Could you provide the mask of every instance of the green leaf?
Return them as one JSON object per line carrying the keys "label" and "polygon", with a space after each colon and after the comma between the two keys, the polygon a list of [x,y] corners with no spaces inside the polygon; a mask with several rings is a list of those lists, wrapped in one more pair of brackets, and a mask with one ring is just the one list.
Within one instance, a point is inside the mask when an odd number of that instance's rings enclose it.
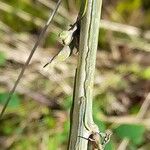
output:
{"label": "green leaf", "polygon": [[63,103],[63,108],[66,110],[70,110],[72,102],[72,98],[73,100],[72,96],[67,96],[69,97],[66,97]]}
{"label": "green leaf", "polygon": [[67,144],[69,130],[70,128],[70,123],[71,122],[68,121],[64,122],[63,128],[64,128],[63,132],[61,134],[61,143],[65,143],[66,142]]}
{"label": "green leaf", "polygon": [[141,4],[141,0],[123,0],[125,1],[120,1],[117,6],[117,8],[116,8],[119,13],[123,15],[126,15],[140,8]]}
{"label": "green leaf", "polygon": [[115,129],[115,133],[116,133],[118,137],[123,138],[127,138],[133,142],[135,144],[140,144],[143,140],[143,136],[145,131],[145,127],[141,125],[137,125],[123,124],[125,125],[121,125]]}
{"label": "green leaf", "polygon": [[48,149],[54,150],[58,150],[58,148],[59,148],[62,141],[61,142],[62,138],[62,137],[60,133],[56,134],[50,137],[48,141]]}
{"label": "green leaf", "polygon": [[46,38],[45,40],[44,47],[50,47],[51,45],[51,47],[56,45],[58,36],[54,33],[52,31]]}
{"label": "green leaf", "polygon": [[114,145],[112,141],[110,141],[106,144],[105,149],[106,150],[115,150],[115,149]]}
{"label": "green leaf", "polygon": [[56,122],[54,118],[50,116],[46,116],[43,121],[47,127],[52,128],[54,128],[56,126]]}
{"label": "green leaf", "polygon": [[142,74],[140,74],[143,79],[148,79],[149,81],[150,77],[150,67],[149,67],[145,69],[140,73]]}
{"label": "green leaf", "polygon": [[[14,94],[11,99],[8,105],[8,107],[10,107],[14,108],[20,106],[20,99],[18,95],[16,94]],[[4,105],[6,102],[7,96],[8,98],[8,93],[0,93],[0,104]]]}
{"label": "green leaf", "polygon": [[135,115],[139,112],[140,106],[139,104],[135,104],[130,108],[129,112],[132,114],[136,114]]}
{"label": "green leaf", "polygon": [[94,117],[93,115],[95,123],[99,126],[97,127],[100,127],[100,132],[105,132],[106,128],[106,127],[105,123],[100,120],[100,116],[99,118],[101,112],[100,107],[97,101],[94,101],[94,105],[93,110]]}
{"label": "green leaf", "polygon": [[4,65],[6,61],[6,57],[5,53],[0,51],[0,66]]}

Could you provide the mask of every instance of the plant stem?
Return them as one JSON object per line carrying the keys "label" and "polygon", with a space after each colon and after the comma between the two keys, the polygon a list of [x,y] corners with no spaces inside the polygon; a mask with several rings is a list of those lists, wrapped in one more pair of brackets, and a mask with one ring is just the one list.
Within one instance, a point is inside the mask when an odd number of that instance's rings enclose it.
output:
{"label": "plant stem", "polygon": [[[94,74],[95,70],[96,54],[98,42],[98,38],[100,19],[102,0],[88,0],[87,3],[86,13],[83,17],[80,24],[80,34],[79,49],[79,53],[77,70],[76,74],[74,91],[73,102],[71,118],[71,126],[70,133],[69,146],[69,150],[87,150],[88,146],[88,140],[84,139],[87,138],[88,139],[90,135],[94,132],[99,132],[99,130],[97,126],[93,121],[92,108],[92,103],[93,95],[92,97],[93,90]],[[82,138],[80,137],[86,137]]]}

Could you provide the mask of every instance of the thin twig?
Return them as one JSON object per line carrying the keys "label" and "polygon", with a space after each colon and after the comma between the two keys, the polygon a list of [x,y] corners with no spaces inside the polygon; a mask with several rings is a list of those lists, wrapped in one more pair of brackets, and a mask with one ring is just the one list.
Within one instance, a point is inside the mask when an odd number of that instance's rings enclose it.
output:
{"label": "thin twig", "polygon": [[[137,118],[142,119],[146,113],[150,105],[150,93],[148,93],[139,111],[136,117]],[[129,140],[128,139],[124,139],[121,143],[118,148],[118,150],[126,150],[127,144],[128,146]]]}
{"label": "thin twig", "polygon": [[55,15],[57,11],[62,0],[58,0],[58,1],[55,8],[52,13],[49,17],[48,21],[47,22],[41,32],[32,50],[31,51],[31,52],[28,58],[27,59],[27,60],[22,69],[12,89],[9,93],[9,95],[7,99],[6,98],[6,102],[0,114],[0,119],[1,119],[4,113],[11,98],[13,94],[14,93],[17,86],[24,73],[27,66],[28,66],[33,55],[41,41],[46,31]]}

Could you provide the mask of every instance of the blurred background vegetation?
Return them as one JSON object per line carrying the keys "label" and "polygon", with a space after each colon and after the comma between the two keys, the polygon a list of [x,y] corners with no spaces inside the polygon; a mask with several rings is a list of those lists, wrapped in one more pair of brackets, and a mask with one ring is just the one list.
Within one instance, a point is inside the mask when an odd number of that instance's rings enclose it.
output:
{"label": "blurred background vegetation", "polygon": [[[102,132],[109,128],[113,131],[113,135],[105,150],[150,150],[150,111],[148,108],[150,101],[150,9],[150,0],[108,0],[103,2],[102,19],[100,27],[99,40],[95,78],[93,108],[95,121]],[[77,55],[73,55],[65,62],[63,62],[52,68],[42,69],[43,65],[53,56],[59,51],[62,46],[57,35],[63,30],[68,29],[70,24],[74,22],[76,19],[80,4],[80,0],[64,0],[47,33],[28,68],[13,97],[3,118],[0,122],[0,150],[66,150],[69,132],[69,116],[72,100],[73,82],[76,65]],[[57,0],[0,0],[0,110],[1,110],[9,91],[13,85],[33,45],[37,38],[42,27],[48,18],[49,12],[53,10]]]}

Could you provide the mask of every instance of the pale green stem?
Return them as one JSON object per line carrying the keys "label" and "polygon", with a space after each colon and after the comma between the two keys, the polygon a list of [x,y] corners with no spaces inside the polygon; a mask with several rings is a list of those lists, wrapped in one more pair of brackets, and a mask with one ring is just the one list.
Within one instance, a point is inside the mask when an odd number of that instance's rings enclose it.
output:
{"label": "pale green stem", "polygon": [[[93,121],[92,108],[93,90],[94,74],[95,70],[96,54],[98,42],[98,38],[100,19],[102,0],[88,0],[87,8],[86,9],[86,13],[83,17],[80,24],[80,33],[79,52],[78,63],[76,76],[75,83],[76,83],[74,91],[73,103],[71,125],[69,145],[69,150],[87,150],[88,140],[84,139],[89,137],[92,132],[99,132],[99,130],[97,126]],[[81,138],[81,137],[85,137],[86,138]]]}

